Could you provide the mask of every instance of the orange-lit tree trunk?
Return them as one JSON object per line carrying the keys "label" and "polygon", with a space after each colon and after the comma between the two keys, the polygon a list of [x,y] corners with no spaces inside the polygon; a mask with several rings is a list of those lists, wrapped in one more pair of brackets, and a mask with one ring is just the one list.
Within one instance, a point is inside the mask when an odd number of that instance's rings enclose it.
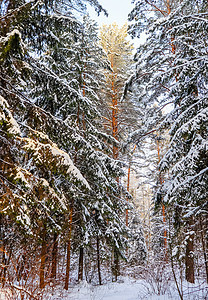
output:
{"label": "orange-lit tree trunk", "polygon": [[[112,134],[113,136],[117,141],[118,137],[118,105],[117,92],[115,87],[115,83],[117,76],[117,74],[113,73],[111,79],[111,84],[112,102]],[[113,158],[116,159],[118,158],[118,147],[114,146],[113,147]],[[111,62],[111,66],[113,69],[113,62]]]}
{"label": "orange-lit tree trunk", "polygon": [[[166,220],[165,207],[162,199],[162,213],[163,217],[164,231],[164,246],[166,261],[167,259],[167,235],[166,224]],[[157,139],[157,144],[158,160],[158,165],[160,162],[160,147],[159,142]],[[161,186],[163,182],[163,180],[160,172],[160,168],[159,171],[159,180]]]}
{"label": "orange-lit tree trunk", "polygon": [[52,261],[51,276],[51,280],[56,279],[57,265],[58,248],[58,235],[55,231],[53,238],[53,242],[52,257]]}
{"label": "orange-lit tree trunk", "polygon": [[[122,128],[119,122],[122,118],[122,111],[121,106],[119,100],[122,95],[122,90],[125,83],[125,77],[128,77],[127,71],[130,67],[131,57],[133,48],[131,44],[126,40],[127,34],[127,25],[120,28],[116,24],[112,24],[108,26],[104,25],[103,26],[100,31],[101,45],[107,54],[107,56],[111,66],[110,70],[106,70],[107,92],[104,92],[110,111],[108,118],[103,117],[110,123],[106,125],[110,128],[112,136],[115,140],[119,141],[119,133]],[[116,280],[119,274],[119,252],[115,244],[112,250],[113,250],[112,261],[112,274],[115,280]],[[119,157],[119,145],[115,142],[112,147],[112,158],[116,161]],[[119,177],[117,177],[116,180],[119,186]]]}
{"label": "orange-lit tree trunk", "polygon": [[1,278],[2,287],[4,288],[5,283],[6,279],[6,255],[5,246],[5,242],[3,239],[3,244],[1,249],[0,249],[2,256],[2,266],[4,266],[0,269],[2,269],[0,275],[1,275],[0,279]]}
{"label": "orange-lit tree trunk", "polygon": [[[117,74],[113,71],[112,72],[111,77],[111,96],[112,114],[112,121],[111,119],[112,127],[112,134],[115,139],[118,139],[118,104],[117,93],[115,85],[117,77]],[[115,146],[113,146],[113,158],[116,159],[118,158],[118,148]],[[113,54],[111,54],[111,69],[113,70],[114,67],[113,56]]]}
{"label": "orange-lit tree trunk", "polygon": [[45,269],[46,253],[46,227],[44,223],[43,225],[42,237],[41,252],[41,256],[40,273],[40,287],[41,289],[45,287]]}

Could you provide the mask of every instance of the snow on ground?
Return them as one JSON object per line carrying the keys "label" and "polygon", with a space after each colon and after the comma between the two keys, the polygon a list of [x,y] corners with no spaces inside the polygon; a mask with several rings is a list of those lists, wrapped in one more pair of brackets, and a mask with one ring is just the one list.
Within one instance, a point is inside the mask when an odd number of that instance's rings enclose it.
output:
{"label": "snow on ground", "polygon": [[141,294],[143,289],[142,284],[142,280],[141,282],[137,281],[133,282],[129,280],[125,280],[125,282],[115,283],[111,283],[101,286],[99,286],[95,287],[90,285],[85,282],[83,282],[81,286],[74,288],[73,289],[71,293],[69,298],[72,300],[127,300],[132,300],[139,299],[139,294]]}
{"label": "snow on ground", "polygon": [[[173,282],[166,283],[167,287],[165,290],[165,295],[156,295],[153,286],[149,284],[144,280],[135,280],[131,278],[126,277],[120,279],[119,282],[113,283],[110,282],[101,286],[95,286],[91,285],[84,281],[78,285],[71,286],[68,291],[63,290],[63,287],[52,289],[54,288],[49,288],[48,292],[40,299],[49,300],[115,300],[181,300],[176,289]],[[208,285],[196,283],[195,286],[184,282],[183,286],[184,300],[208,300]],[[19,300],[19,297],[15,297],[15,299],[11,297],[6,297],[6,296],[2,289],[0,289],[0,300]],[[9,290],[4,290],[8,296],[9,294]]]}
{"label": "snow on ground", "polygon": [[62,299],[66,300],[126,300],[131,300],[148,299],[153,300],[157,299],[160,300],[177,299],[177,297],[172,298],[165,296],[152,296],[148,295],[148,290],[145,288],[143,280],[138,281],[133,281],[129,279],[124,279],[126,280],[121,282],[115,283],[110,283],[100,286],[93,286],[87,283],[88,282],[83,282],[75,287],[69,289],[68,293],[66,292],[57,293],[49,297],[50,300],[58,300]]}
{"label": "snow on ground", "polygon": [[[180,298],[174,284],[167,283],[167,287],[165,295],[156,295],[154,291],[153,292],[153,287],[143,280],[134,280],[126,277],[121,279],[116,283],[110,283],[100,286],[93,286],[87,283],[88,282],[83,282],[75,287],[71,287],[68,292],[63,292],[63,290],[59,293],[56,292],[54,295],[50,295],[46,300],[61,300],[59,299],[68,300],[147,300],[180,300]],[[202,286],[197,285],[187,285],[187,283],[184,287],[184,300],[208,300],[208,286],[205,284],[202,291]]]}

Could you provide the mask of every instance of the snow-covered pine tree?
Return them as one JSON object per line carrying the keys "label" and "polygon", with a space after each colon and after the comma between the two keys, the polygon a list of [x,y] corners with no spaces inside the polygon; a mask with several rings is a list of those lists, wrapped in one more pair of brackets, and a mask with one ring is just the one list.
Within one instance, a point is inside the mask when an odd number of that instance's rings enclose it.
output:
{"label": "snow-covered pine tree", "polygon": [[[130,101],[129,97],[122,99],[125,82],[131,72],[133,45],[127,40],[127,23],[120,27],[115,23],[108,25],[102,25],[100,32],[100,43],[109,61],[109,68],[105,70],[106,85],[104,90],[101,91],[101,95],[105,109],[102,108],[102,112],[103,122],[106,132],[110,134],[119,142],[117,145],[113,145],[112,150],[112,157],[115,159],[126,160],[121,150],[123,141],[133,126],[136,128],[137,119],[133,103]],[[112,269],[116,279],[118,272],[118,262],[116,252],[115,254],[115,265]],[[128,211],[129,207],[127,202],[125,211],[126,215],[126,224],[128,227]],[[126,188],[127,194],[125,191],[127,201],[131,196],[128,192],[128,185]]]}
{"label": "snow-covered pine tree", "polygon": [[[107,107],[104,113],[103,111],[104,122],[107,132],[111,133],[117,140],[121,141],[128,132],[132,126],[136,126],[137,120],[133,103],[129,99],[129,97],[122,99],[125,82],[131,73],[131,69],[133,61],[133,46],[127,39],[127,23],[120,27],[115,23],[108,25],[102,25],[100,32],[100,43],[107,56],[110,63],[110,68],[105,70],[106,84],[106,88],[104,92],[102,92],[102,96]],[[115,147],[113,149],[113,156],[118,157],[120,150]]]}
{"label": "snow-covered pine tree", "polygon": [[[78,277],[80,281],[83,277],[83,260],[84,262],[83,248],[88,245],[84,242],[85,234],[94,236],[94,233],[89,232],[89,228],[85,226],[86,219],[89,219],[95,206],[98,211],[105,215],[105,221],[110,220],[119,214],[112,212],[111,206],[113,205],[112,198],[116,199],[120,192],[115,179],[119,174],[119,165],[106,155],[109,151],[107,142],[112,141],[115,145],[116,141],[109,136],[102,132],[99,120],[100,116],[99,112],[97,108],[100,106],[98,97],[96,93],[101,86],[104,77],[100,75],[100,70],[105,62],[102,58],[104,55],[101,49],[98,45],[98,38],[96,34],[95,25],[86,17],[82,29],[80,26],[80,34],[75,41],[69,42],[68,38],[70,33],[58,37],[59,41],[65,46],[60,47],[59,57],[53,55],[54,51],[53,47],[49,49],[46,57],[42,56],[42,61],[50,70],[55,64],[56,70],[53,72],[62,78],[63,83],[67,83],[69,94],[64,92],[65,86],[62,87],[62,82],[57,83],[59,84],[58,92],[54,90],[57,95],[53,100],[46,97],[41,100],[42,94],[36,99],[43,108],[48,107],[48,103],[55,108],[52,113],[62,118],[67,126],[73,130],[72,143],[62,141],[60,145],[72,153],[76,164],[87,179],[91,187],[91,195],[86,197],[80,197],[79,202],[73,203],[75,211],[80,213],[74,213],[74,220],[77,225],[74,229],[76,233],[76,237],[73,241],[76,252],[80,247],[79,272]],[[50,78],[44,77],[50,86]],[[122,223],[117,219],[116,227]],[[116,206],[124,205],[122,201]],[[100,207],[98,210],[98,199],[100,203]],[[37,84],[34,89],[39,90]],[[53,83],[49,90],[53,89]],[[69,92],[73,90],[73,96]],[[86,239],[88,244],[90,239]],[[88,201],[90,196],[91,202]],[[102,204],[102,199],[105,199]],[[117,239],[120,239],[118,234]]]}
{"label": "snow-covered pine tree", "polygon": [[147,252],[145,244],[144,235],[144,234],[140,218],[138,211],[134,211],[134,214],[131,214],[131,218],[129,224],[131,235],[129,242],[130,247],[129,248],[128,259],[130,264],[133,265],[141,265],[145,262]]}
{"label": "snow-covered pine tree", "polygon": [[[24,252],[27,247],[26,239],[30,239],[35,249],[38,245],[35,241],[42,242],[41,258],[40,275],[40,286],[44,287],[44,262],[46,250],[46,235],[48,236],[54,232],[58,232],[63,224],[63,216],[67,209],[68,204],[67,197],[71,192],[75,193],[75,187],[71,187],[81,181],[88,188],[90,187],[79,171],[74,165],[67,153],[61,150],[51,141],[47,135],[28,126],[22,125],[18,116],[18,107],[15,113],[17,120],[13,118],[8,102],[1,95],[1,201],[1,225],[1,229],[3,248],[3,263],[9,265],[10,261],[6,262],[5,253],[10,252],[9,257],[15,257],[16,253]],[[24,54],[21,36],[19,30],[14,30],[1,40],[1,46],[0,50],[1,56],[1,75],[6,74],[2,79],[2,83],[8,84],[1,86],[3,95],[11,101],[15,99],[24,110],[27,110],[26,102],[30,108],[34,108],[32,104],[16,91],[15,85],[19,86],[23,84],[28,84],[25,78],[25,69],[29,67],[24,61]],[[24,267],[23,265],[21,272],[16,272],[17,279],[20,280]],[[14,88],[14,92],[10,94],[7,86]],[[19,76],[15,79],[16,71]],[[17,243],[13,242],[17,239]],[[43,233],[41,228],[44,228]]]}
{"label": "snow-covered pine tree", "polygon": [[[172,210],[174,206],[174,221],[178,229],[185,232],[185,251],[186,279],[190,282],[194,282],[194,254],[196,250],[194,247],[194,236],[200,232],[199,227],[200,219],[207,219],[207,196],[208,170],[208,150],[207,146],[208,134],[207,130],[208,120],[207,77],[207,67],[206,46],[207,26],[208,22],[207,15],[207,5],[200,1],[196,4],[185,1],[183,1],[180,8],[170,18],[165,25],[165,31],[169,31],[174,38],[175,52],[175,56],[173,60],[173,67],[171,71],[175,73],[176,81],[172,88],[171,95],[174,100],[174,109],[171,114],[173,121],[170,132],[171,137],[169,150],[164,157],[161,163],[161,170],[169,170],[169,177],[164,185],[165,201]],[[207,265],[205,257],[206,272],[207,274]],[[183,250],[183,242],[181,246]]]}
{"label": "snow-covered pine tree", "polygon": [[[159,167],[163,172],[169,168],[162,191],[158,191],[158,195],[166,205],[169,213],[170,223],[177,225],[178,231],[173,225],[172,230],[178,238],[176,242],[177,249],[181,250],[185,258],[186,270],[186,279],[194,283],[194,269],[193,252],[195,251],[193,245],[194,235],[201,217],[206,218],[203,214],[207,215],[207,192],[205,187],[207,183],[207,90],[206,36],[207,32],[207,4],[203,1],[135,1],[135,7],[130,16],[131,20],[135,19],[135,24],[130,30],[133,35],[140,35],[142,30],[146,30],[147,40],[145,44],[139,48],[137,56],[137,66],[136,75],[130,79],[130,83],[135,83],[140,92],[139,102],[147,107],[158,102],[159,111],[170,102],[174,103],[174,110],[167,116],[165,121],[160,127],[165,124],[170,130],[171,139],[168,152],[164,157]],[[146,13],[151,9],[157,13]],[[184,239],[186,244],[181,245]]]}
{"label": "snow-covered pine tree", "polygon": [[[14,80],[12,73],[5,84],[5,78],[2,82],[1,87],[5,94],[24,135],[37,136],[44,145],[39,148],[43,150],[44,161],[49,169],[44,168],[36,148],[39,143],[35,141],[26,149],[39,161],[35,163],[35,167],[26,163],[27,167],[37,176],[44,177],[53,188],[61,195],[65,195],[66,205],[65,218],[61,230],[68,244],[67,273],[65,287],[68,288],[69,265],[72,235],[72,215],[76,225],[73,229],[73,236],[81,237],[74,240],[74,248],[87,247],[89,243],[88,234],[93,238],[94,231],[86,226],[91,218],[91,213],[95,208],[98,212],[99,219],[103,220],[99,234],[107,244],[109,250],[115,247],[121,256],[125,240],[124,236],[125,228],[121,221],[119,211],[123,211],[124,202],[120,198],[120,188],[117,183],[116,179],[120,174],[120,166],[107,155],[108,147],[106,143],[110,138],[99,130],[100,126],[98,121],[99,115],[95,104],[97,86],[96,81],[89,72],[96,69],[95,75],[100,67],[95,62],[97,58],[91,54],[91,58],[87,47],[85,54],[90,59],[84,58],[84,65],[82,60],[77,61],[79,76],[78,86],[73,83],[73,69],[69,59],[75,60],[74,53],[79,41],[81,47],[84,38],[83,33],[83,28],[70,14],[63,16],[61,7],[56,5],[56,14],[54,3],[34,1],[30,3],[27,13],[21,16],[22,8],[27,7],[26,3],[11,2],[12,7],[8,6],[12,10],[3,14],[5,21],[7,32],[16,27],[23,32],[23,38],[27,43],[27,50],[25,54],[26,66],[32,73],[32,80],[13,84]],[[87,179],[91,187],[90,192],[86,194],[85,188],[83,189],[79,182],[82,177],[76,176],[72,186],[57,169],[55,161],[47,156],[44,147],[50,152],[52,142],[55,149],[51,152],[58,156],[61,147],[61,169],[66,162],[66,155],[70,154],[76,164]],[[41,279],[40,286],[44,287],[44,274],[47,230],[43,223],[42,238],[42,255],[40,275]],[[20,60],[13,60],[13,49],[12,55],[8,58],[12,60],[11,66],[20,66]],[[79,100],[82,104],[82,117],[77,110]],[[51,217],[50,206],[45,205],[46,213],[49,218]],[[85,126],[80,130],[80,120],[84,118]],[[66,30],[66,35],[61,36],[68,25],[71,30]],[[66,70],[68,66],[71,73],[67,74]],[[11,20],[7,21],[11,13]],[[57,215],[57,208],[53,213]],[[66,64],[61,63],[62,58]],[[86,71],[87,63],[89,73]],[[10,97],[12,92],[15,97]],[[1,9],[5,8],[2,3]],[[27,99],[25,92],[29,95]],[[95,88],[90,87],[94,84]]]}

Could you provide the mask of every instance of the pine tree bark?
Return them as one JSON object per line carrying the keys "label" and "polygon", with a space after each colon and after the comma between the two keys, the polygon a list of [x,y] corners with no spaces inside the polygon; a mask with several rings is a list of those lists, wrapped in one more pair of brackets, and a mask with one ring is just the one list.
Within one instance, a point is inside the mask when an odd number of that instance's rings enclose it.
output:
{"label": "pine tree bark", "polygon": [[83,247],[80,247],[79,260],[78,276],[78,280],[79,282],[83,280],[83,269],[84,255],[84,251]]}
{"label": "pine tree bark", "polygon": [[[191,283],[193,283],[195,282],[194,273],[194,234],[191,233],[186,242],[187,242],[186,245],[185,268],[185,272],[186,280]],[[191,229],[191,232],[193,231],[193,218],[190,218],[188,222],[188,228]]]}
{"label": "pine tree bark", "polygon": [[[115,85],[116,80],[117,78],[117,74],[113,72],[112,74],[111,81],[112,105],[112,134],[115,139],[118,139],[118,106],[117,91]],[[113,146],[113,158],[116,159],[118,158],[118,148],[115,146]],[[111,53],[111,65],[112,71],[114,67],[113,56]]]}
{"label": "pine tree bark", "polygon": [[[167,237],[166,222],[166,218],[165,207],[163,201],[163,199],[161,199],[162,201],[162,213],[163,217],[164,231],[164,249],[166,262],[168,260],[167,247]],[[157,144],[158,160],[158,164],[159,164],[161,159],[160,158],[160,145],[158,140],[157,139]],[[159,180],[161,186],[163,183],[163,181],[160,169],[159,170]]]}
{"label": "pine tree bark", "polygon": [[2,270],[2,274],[1,279],[3,289],[6,281],[6,257],[5,246],[5,242],[3,241],[2,256],[2,263],[3,267]]}
{"label": "pine tree bark", "polygon": [[58,235],[55,231],[53,238],[53,242],[52,257],[52,264],[51,275],[51,279],[56,279],[57,265],[58,248]]}
{"label": "pine tree bark", "polygon": [[0,249],[0,255],[2,255],[1,260],[2,268],[0,270],[0,283],[1,281],[3,288],[4,286],[5,278],[5,274],[3,273],[6,273],[5,268],[6,267],[2,267],[6,265],[5,247],[4,233],[3,218],[3,216],[0,212],[0,242],[1,240]]}
{"label": "pine tree bark", "polygon": [[[127,184],[127,190],[129,193],[130,187],[130,180],[131,168],[131,164],[132,156],[134,153],[136,149],[136,145],[135,145],[132,152],[130,157],[129,158],[129,165],[128,169]],[[126,226],[128,226],[128,209],[126,209]],[[128,199],[127,200],[128,202]]]}
{"label": "pine tree bark", "polygon": [[44,226],[42,234],[42,238],[41,253],[41,257],[40,274],[40,287],[41,289],[44,288],[45,284],[45,268],[46,252],[46,228],[44,223],[43,227]]}

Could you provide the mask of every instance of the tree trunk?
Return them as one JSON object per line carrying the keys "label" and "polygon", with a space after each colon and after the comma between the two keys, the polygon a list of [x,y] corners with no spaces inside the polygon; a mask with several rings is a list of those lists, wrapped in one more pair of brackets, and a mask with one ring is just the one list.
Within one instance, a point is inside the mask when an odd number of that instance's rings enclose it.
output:
{"label": "tree trunk", "polygon": [[45,268],[46,252],[46,229],[44,224],[44,226],[42,236],[42,240],[41,253],[41,257],[40,274],[40,287],[41,289],[44,288],[45,284],[45,280],[44,276]]}
{"label": "tree trunk", "polygon": [[6,278],[6,259],[5,244],[3,240],[2,256],[2,264],[4,267],[2,269],[2,276],[1,278],[2,284],[3,289],[5,284]]}
{"label": "tree trunk", "polygon": [[[112,133],[114,138],[117,139],[118,139],[118,111],[117,113],[118,107],[118,102],[115,88],[114,83],[114,77],[112,80],[112,113]],[[118,158],[118,146],[117,148],[114,144],[113,149],[113,158],[116,159]]]}
{"label": "tree trunk", "polygon": [[69,232],[68,236],[67,253],[67,258],[66,269],[65,284],[64,289],[68,290],[69,280],[70,264],[71,246],[71,242],[72,226],[72,219],[73,209],[73,205],[71,208],[69,220]]}
{"label": "tree trunk", "polygon": [[[167,250],[167,238],[166,221],[166,217],[165,208],[162,197],[161,199],[162,203],[162,213],[163,217],[164,233],[164,251],[165,257],[166,263],[168,259]],[[160,158],[160,147],[159,140],[157,140],[157,144],[158,160],[158,164],[159,164],[161,159]],[[163,184],[163,180],[160,168],[159,171],[159,181],[161,186]]]}
{"label": "tree trunk", "polygon": [[0,212],[0,254],[2,255],[1,262],[0,262],[2,266],[0,269],[0,282],[2,283],[2,287],[4,287],[5,282],[6,270],[6,260],[5,247],[6,249],[5,241],[4,232],[5,234],[5,229],[3,225],[3,216]]}
{"label": "tree trunk", "polygon": [[51,279],[56,279],[57,263],[58,247],[58,235],[55,231],[53,239],[52,259],[52,264],[51,275]]}
{"label": "tree trunk", "polygon": [[83,267],[84,255],[84,251],[83,247],[80,247],[79,259],[79,263],[78,276],[78,281],[82,281],[83,279]]}
{"label": "tree trunk", "polygon": [[99,285],[102,285],[101,276],[100,261],[100,255],[99,242],[99,238],[97,235],[97,263],[98,271]]}
{"label": "tree trunk", "polygon": [[[191,233],[186,241],[186,248],[185,265],[186,268],[185,271],[186,280],[191,283],[193,283],[195,282],[194,275],[194,234]],[[188,223],[188,227],[191,231],[192,233],[193,229],[192,227],[193,223],[193,218],[190,218],[189,222]]]}
{"label": "tree trunk", "polygon": [[208,284],[208,264],[207,249],[205,240],[204,235],[204,230],[202,220],[200,216],[200,226],[201,236],[202,246],[204,258],[205,268],[206,274],[206,278]]}
{"label": "tree trunk", "polygon": [[119,274],[119,260],[118,253],[116,248],[114,248],[114,252],[113,263],[112,269],[113,281],[117,281]]}
{"label": "tree trunk", "polygon": [[17,269],[17,281],[19,282],[21,281],[25,266],[26,262],[26,257],[25,252],[21,257],[18,264]]}
{"label": "tree trunk", "polygon": [[116,281],[117,281],[119,274],[119,260],[117,251],[116,250],[115,263],[115,277]]}
{"label": "tree trunk", "polygon": [[[128,169],[127,184],[127,190],[129,193],[130,185],[130,179],[131,165],[131,161],[129,157],[129,165]],[[126,226],[128,226],[128,209],[126,209]],[[127,197],[127,201],[128,203],[128,199]]]}

